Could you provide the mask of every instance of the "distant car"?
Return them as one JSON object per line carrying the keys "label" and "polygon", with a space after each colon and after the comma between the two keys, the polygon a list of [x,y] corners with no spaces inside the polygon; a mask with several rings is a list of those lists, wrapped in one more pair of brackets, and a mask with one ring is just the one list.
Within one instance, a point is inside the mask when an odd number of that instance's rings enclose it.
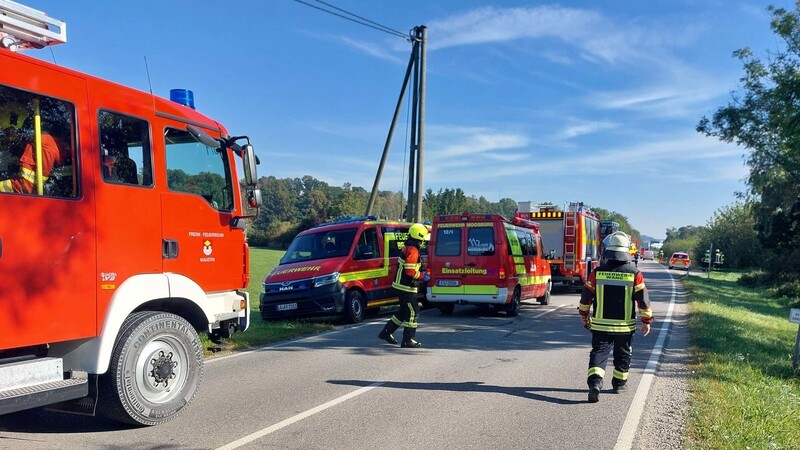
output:
{"label": "distant car", "polygon": [[687,253],[683,252],[676,252],[670,257],[668,265],[669,269],[675,268],[689,270],[692,264],[691,259]]}
{"label": "distant car", "polygon": [[650,250],[646,250],[642,252],[642,259],[645,260],[653,260],[654,258],[654,252]]}

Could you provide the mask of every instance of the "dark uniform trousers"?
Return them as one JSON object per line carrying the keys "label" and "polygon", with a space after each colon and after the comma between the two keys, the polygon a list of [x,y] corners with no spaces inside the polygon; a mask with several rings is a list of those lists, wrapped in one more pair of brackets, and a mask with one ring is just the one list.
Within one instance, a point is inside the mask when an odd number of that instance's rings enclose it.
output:
{"label": "dark uniform trousers", "polygon": [[627,381],[627,377],[630,367],[632,351],[632,339],[633,333],[625,333],[623,334],[594,331],[592,338],[592,348],[589,358],[589,375],[587,380],[589,387],[601,387],[609,354],[613,351],[613,356],[614,374],[612,382],[615,384]]}

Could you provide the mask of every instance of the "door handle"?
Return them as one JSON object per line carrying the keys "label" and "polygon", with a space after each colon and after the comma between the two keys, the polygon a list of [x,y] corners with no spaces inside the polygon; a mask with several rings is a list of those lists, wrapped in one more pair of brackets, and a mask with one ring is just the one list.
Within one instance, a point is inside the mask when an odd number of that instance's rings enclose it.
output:
{"label": "door handle", "polygon": [[173,239],[162,239],[162,259],[176,259],[178,256],[178,241]]}
{"label": "door handle", "polygon": [[475,267],[476,265],[476,263],[472,262],[474,263],[469,263],[465,265],[468,267]]}

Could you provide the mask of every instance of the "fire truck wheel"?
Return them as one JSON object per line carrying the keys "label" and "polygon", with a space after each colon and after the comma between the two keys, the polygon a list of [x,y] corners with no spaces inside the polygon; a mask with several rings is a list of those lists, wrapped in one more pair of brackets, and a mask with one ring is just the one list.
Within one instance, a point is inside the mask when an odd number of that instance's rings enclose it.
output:
{"label": "fire truck wheel", "polygon": [[506,307],[506,314],[510,317],[514,317],[518,315],[520,311],[520,297],[521,295],[519,286],[514,291],[511,301]]}
{"label": "fire truck wheel", "polygon": [[542,305],[547,305],[550,303],[551,287],[550,283],[547,284],[547,285],[545,294],[542,296],[537,298],[537,301]]}
{"label": "fire truck wheel", "polygon": [[454,303],[438,303],[436,306],[440,311],[442,315],[450,315],[453,313],[455,305]]}
{"label": "fire truck wheel", "polygon": [[357,289],[351,289],[347,294],[344,307],[344,318],[349,323],[360,323],[364,317],[365,309],[365,300],[361,291]]}
{"label": "fire truck wheel", "polygon": [[108,372],[100,377],[98,412],[109,419],[136,425],[155,425],[171,420],[191,402],[198,388],[202,376],[203,360],[202,346],[196,330],[184,319],[171,313],[145,311],[132,314],[122,324],[112,355]]}

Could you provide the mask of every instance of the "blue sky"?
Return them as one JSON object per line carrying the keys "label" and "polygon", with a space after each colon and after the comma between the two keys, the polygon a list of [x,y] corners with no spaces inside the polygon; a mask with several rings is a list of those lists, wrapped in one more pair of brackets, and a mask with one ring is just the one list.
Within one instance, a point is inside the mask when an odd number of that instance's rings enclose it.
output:
{"label": "blue sky", "polygon": [[[668,226],[705,225],[716,209],[735,202],[734,192],[745,190],[743,149],[700,135],[693,130],[701,117],[728,103],[743,71],[731,52],[749,45],[759,55],[782,48],[769,27],[768,4],[794,9],[792,1],[683,0],[538,2],[534,1],[417,0],[325,0],[331,4],[404,33],[418,25],[428,26],[428,56],[424,188],[461,188],[468,195],[560,204],[574,200],[622,213],[641,233],[662,239]],[[249,134],[262,161],[258,173],[283,178],[310,175],[337,187],[346,183],[371,189],[412,46],[404,40],[319,11],[292,0],[166,1],[67,1],[23,0],[24,4],[67,23],[68,43],[27,54],[143,90],[149,90],[144,58],[148,63],[153,92],[168,98],[170,88],[193,89],[197,109],[223,123],[232,134]],[[404,191],[407,121],[404,106],[380,189]]]}

